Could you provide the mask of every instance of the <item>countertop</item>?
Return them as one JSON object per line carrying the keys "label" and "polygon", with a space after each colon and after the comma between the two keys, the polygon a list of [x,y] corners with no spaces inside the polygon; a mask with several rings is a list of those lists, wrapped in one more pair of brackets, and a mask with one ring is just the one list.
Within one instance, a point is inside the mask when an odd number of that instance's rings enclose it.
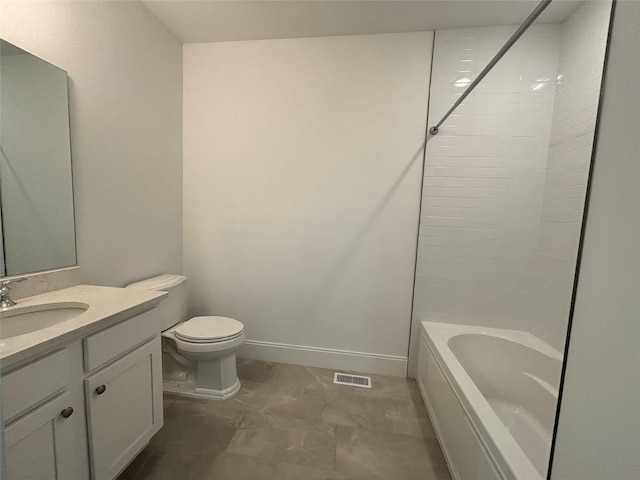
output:
{"label": "countertop", "polygon": [[120,288],[86,285],[76,285],[71,287],[52,291],[18,300],[17,306],[0,309],[0,319],[4,313],[18,308],[46,303],[67,302],[78,302],[88,304],[89,308],[78,316],[57,324],[34,332],[0,340],[0,369],[4,372],[25,363],[59,347],[118,323],[155,306],[168,295],[167,293],[134,288]]}

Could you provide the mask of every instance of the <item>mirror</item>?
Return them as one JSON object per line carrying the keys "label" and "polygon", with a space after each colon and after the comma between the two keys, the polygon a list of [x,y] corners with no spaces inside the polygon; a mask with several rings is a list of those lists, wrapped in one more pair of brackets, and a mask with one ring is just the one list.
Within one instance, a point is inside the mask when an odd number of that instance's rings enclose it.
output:
{"label": "mirror", "polygon": [[1,39],[0,41],[0,276],[16,275],[71,266],[76,264],[76,252],[67,83],[67,75],[65,71]]}

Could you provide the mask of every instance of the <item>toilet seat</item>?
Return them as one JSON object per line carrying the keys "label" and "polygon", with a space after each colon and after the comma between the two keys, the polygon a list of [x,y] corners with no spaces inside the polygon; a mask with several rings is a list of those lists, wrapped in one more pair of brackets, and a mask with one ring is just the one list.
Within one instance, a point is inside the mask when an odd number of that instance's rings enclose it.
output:
{"label": "toilet seat", "polygon": [[179,324],[172,330],[175,337],[185,342],[194,343],[215,343],[228,341],[240,337],[244,332],[244,328],[242,323],[231,318],[218,316],[198,316]]}

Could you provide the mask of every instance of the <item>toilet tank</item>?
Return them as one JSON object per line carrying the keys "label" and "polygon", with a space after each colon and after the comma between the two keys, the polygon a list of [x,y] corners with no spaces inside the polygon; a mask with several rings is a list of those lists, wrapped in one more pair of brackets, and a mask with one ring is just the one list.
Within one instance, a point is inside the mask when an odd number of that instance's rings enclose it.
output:
{"label": "toilet tank", "polygon": [[164,274],[130,284],[125,288],[138,288],[157,291],[164,291],[168,292],[168,297],[161,301],[156,310],[159,316],[161,330],[163,331],[171,327],[186,318],[187,312],[187,277],[180,275]]}

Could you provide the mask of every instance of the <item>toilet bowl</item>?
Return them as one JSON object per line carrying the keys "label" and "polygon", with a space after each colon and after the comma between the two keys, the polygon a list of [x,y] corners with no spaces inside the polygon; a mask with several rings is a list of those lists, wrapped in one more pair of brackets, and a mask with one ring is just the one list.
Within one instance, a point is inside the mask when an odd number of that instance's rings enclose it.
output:
{"label": "toilet bowl", "polygon": [[244,341],[244,328],[241,322],[228,317],[216,316],[199,316],[185,320],[186,312],[186,277],[179,275],[162,275],[131,284],[127,288],[142,288],[169,292],[168,298],[164,299],[157,308],[162,331],[163,357],[163,387],[165,391],[186,396],[223,400],[231,397],[239,391],[241,386],[237,375],[235,354]]}

